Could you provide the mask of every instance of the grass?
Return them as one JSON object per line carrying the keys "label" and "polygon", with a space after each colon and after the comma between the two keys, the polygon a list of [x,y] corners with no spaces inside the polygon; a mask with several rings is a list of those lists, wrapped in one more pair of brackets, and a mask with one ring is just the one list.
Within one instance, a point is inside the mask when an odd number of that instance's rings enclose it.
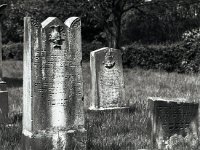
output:
{"label": "grass", "polygon": [[[185,98],[189,101],[198,101],[200,98],[200,76],[196,74],[187,74],[169,73],[157,70],[144,70],[137,68],[133,69],[124,69],[125,90],[126,94],[126,98],[135,109],[133,117],[134,126],[140,132],[141,130],[141,137],[138,132],[133,139],[134,142],[142,141],[141,144],[136,144],[134,148],[147,148],[149,141],[147,136],[142,134],[146,132],[147,128],[147,118],[146,111],[148,107],[147,104],[147,97],[161,97],[176,98],[178,97]],[[15,114],[22,112],[22,85],[23,79],[22,77],[23,65],[22,61],[3,61],[3,80],[7,82],[8,87],[9,99],[9,109],[10,115]],[[7,131],[5,132],[0,132],[0,150],[9,150],[20,149],[21,127],[21,123],[16,127],[11,127],[4,129],[6,127],[1,127],[2,131]],[[87,103],[90,98],[90,72],[88,63],[83,63],[84,94],[86,102]],[[119,135],[118,139],[124,138]]]}

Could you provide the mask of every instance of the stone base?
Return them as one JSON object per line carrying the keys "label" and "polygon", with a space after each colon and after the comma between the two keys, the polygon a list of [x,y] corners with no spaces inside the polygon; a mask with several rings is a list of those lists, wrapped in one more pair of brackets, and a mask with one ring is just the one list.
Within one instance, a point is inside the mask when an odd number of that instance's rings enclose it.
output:
{"label": "stone base", "polygon": [[149,128],[151,139],[151,148],[153,149],[157,149],[161,150],[169,148],[172,149],[199,149],[198,146],[198,114],[199,104],[195,102],[189,102],[185,99],[181,98],[171,99],[156,97],[149,97],[148,99],[149,111]]}
{"label": "stone base", "polygon": [[47,133],[43,131],[41,131],[32,135],[33,136],[27,136],[23,134],[22,137],[22,150],[86,150],[86,146],[87,138],[86,132],[83,128],[82,130],[73,130],[54,132],[49,132]]}

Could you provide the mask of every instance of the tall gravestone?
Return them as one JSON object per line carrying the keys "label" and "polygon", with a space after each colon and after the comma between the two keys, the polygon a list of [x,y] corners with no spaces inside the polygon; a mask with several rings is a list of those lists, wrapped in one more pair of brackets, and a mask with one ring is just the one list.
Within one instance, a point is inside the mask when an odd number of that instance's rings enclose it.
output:
{"label": "tall gravestone", "polygon": [[86,112],[86,128],[88,136],[88,140],[87,145],[88,149],[134,149],[134,141],[130,140],[130,136],[133,137],[131,133],[127,133],[126,130],[132,131],[131,126],[133,122],[133,118],[130,117],[132,112],[128,106],[128,102],[125,98],[124,82],[122,62],[122,56],[121,51],[116,49],[106,47],[98,50],[92,51],[90,54],[90,59],[91,81],[91,97],[88,108]]}
{"label": "tall gravestone", "polygon": [[2,20],[1,16],[2,16],[5,9],[7,5],[5,4],[1,5],[0,6],[0,123],[4,123],[7,122],[8,112],[8,95],[6,81],[5,83],[2,79]]}
{"label": "tall gravestone", "polygon": [[163,149],[161,150],[170,149],[197,149],[198,143],[198,103],[190,102],[188,102],[184,99],[176,98],[178,99],[165,99],[157,97],[149,97],[148,100],[150,110],[149,113],[151,124],[149,130],[151,130],[151,138],[152,148],[155,149]]}
{"label": "tall gravestone", "polygon": [[[24,140],[23,149],[29,149],[30,146],[32,150],[41,150],[48,146],[48,149],[73,149],[74,143],[73,139],[82,133],[78,134],[79,130],[84,132],[83,124],[84,126],[83,107],[83,90],[82,71],[81,62],[82,58],[81,41],[81,23],[80,19],[76,17],[72,17],[66,20],[65,23],[61,22],[57,17],[50,17],[45,20],[41,24],[29,17],[25,17],[24,22],[24,55],[23,86],[23,130]],[[84,149],[84,144],[79,146]],[[76,140],[81,140],[78,136]]]}

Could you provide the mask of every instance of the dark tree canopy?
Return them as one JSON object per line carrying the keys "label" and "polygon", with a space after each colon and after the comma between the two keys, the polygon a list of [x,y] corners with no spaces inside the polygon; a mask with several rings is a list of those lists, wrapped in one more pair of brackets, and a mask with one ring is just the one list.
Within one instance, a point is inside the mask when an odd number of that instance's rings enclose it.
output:
{"label": "dark tree canopy", "polygon": [[82,23],[82,31],[83,39],[89,42],[94,41],[94,40],[103,42],[107,46],[118,48],[122,46],[124,42],[128,43],[136,41],[151,42],[158,42],[179,40],[182,33],[186,30],[198,27],[200,24],[200,9],[199,0],[150,0],[152,1],[144,0],[70,0],[2,0],[2,4],[7,3],[8,5],[6,13],[3,18],[4,38],[4,43],[11,41],[14,42],[18,42],[23,40],[23,18],[26,16],[30,16],[42,21],[51,16],[57,17],[64,21],[67,18],[71,16],[76,16],[81,17]]}

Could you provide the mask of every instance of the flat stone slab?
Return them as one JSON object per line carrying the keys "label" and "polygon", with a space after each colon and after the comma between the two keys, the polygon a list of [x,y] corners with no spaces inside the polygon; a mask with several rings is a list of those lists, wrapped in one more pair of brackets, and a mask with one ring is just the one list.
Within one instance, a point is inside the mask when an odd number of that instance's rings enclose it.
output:
{"label": "flat stone slab", "polygon": [[[185,143],[189,145],[191,149],[197,147],[198,145],[198,110],[199,104],[195,102],[190,102],[185,99],[181,98],[170,99],[157,97],[150,97],[149,99],[148,97],[149,110],[150,108],[149,115],[151,124],[149,128],[151,131],[151,138],[152,148],[157,149],[161,149],[172,148],[180,144],[184,145],[183,143]],[[178,142],[174,139],[178,139],[181,141],[177,141],[180,142],[184,142],[182,143],[176,143]],[[189,141],[187,140],[190,139]]]}
{"label": "flat stone slab", "polygon": [[164,101],[169,103],[170,102],[183,103],[198,103],[196,102],[188,102],[187,99],[183,98],[168,98],[154,97],[148,97],[148,100],[157,101]]}

